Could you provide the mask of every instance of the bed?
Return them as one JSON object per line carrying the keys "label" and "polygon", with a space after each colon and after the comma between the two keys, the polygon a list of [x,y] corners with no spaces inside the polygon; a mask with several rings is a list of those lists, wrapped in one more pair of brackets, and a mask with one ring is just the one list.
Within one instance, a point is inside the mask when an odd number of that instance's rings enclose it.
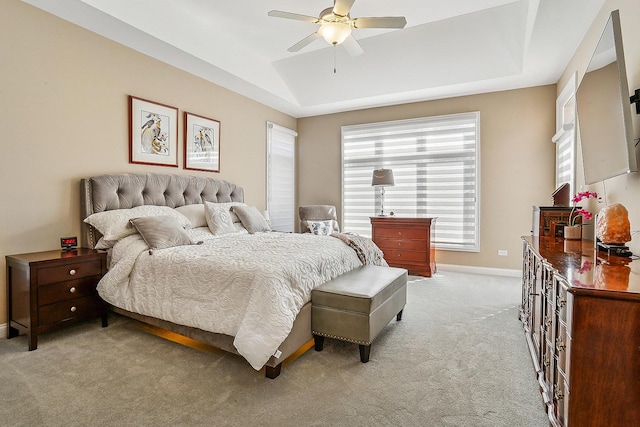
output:
{"label": "bed", "polygon": [[[283,361],[312,339],[311,326],[310,294],[313,288],[365,263],[385,265],[381,252],[367,239],[344,235],[324,236],[271,232],[246,222],[245,213],[256,209],[244,204],[244,190],[235,184],[211,178],[163,174],[120,174],[95,176],[81,180],[83,240],[87,247],[109,250],[110,268],[98,285],[98,291],[114,312],[197,340],[242,356],[257,370],[264,368],[268,379],[279,376]],[[142,227],[148,216],[169,220],[172,228],[178,222],[180,239],[188,238],[189,243],[169,244],[154,250],[152,236]],[[214,212],[232,212],[234,230],[216,234]],[[206,211],[206,226],[191,213]],[[125,234],[122,227],[109,228],[124,221],[127,227]],[[130,227],[129,218],[137,218]],[[102,220],[109,217],[108,226]]]}

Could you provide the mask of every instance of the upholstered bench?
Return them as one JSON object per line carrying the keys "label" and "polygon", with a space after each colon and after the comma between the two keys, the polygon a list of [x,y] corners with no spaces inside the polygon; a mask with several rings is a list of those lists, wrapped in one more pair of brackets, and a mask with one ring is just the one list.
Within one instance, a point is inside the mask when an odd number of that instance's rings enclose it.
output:
{"label": "upholstered bench", "polygon": [[322,351],[325,337],[338,339],[359,344],[361,362],[366,363],[369,359],[371,343],[394,316],[400,322],[406,301],[407,270],[399,268],[364,265],[319,286],[312,291],[312,329],[316,351]]}

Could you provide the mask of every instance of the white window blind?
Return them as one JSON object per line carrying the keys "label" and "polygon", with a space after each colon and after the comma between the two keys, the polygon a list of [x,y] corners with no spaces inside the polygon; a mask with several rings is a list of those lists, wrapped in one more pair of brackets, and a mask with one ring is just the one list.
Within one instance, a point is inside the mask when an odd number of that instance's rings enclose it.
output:
{"label": "white window blind", "polygon": [[575,91],[575,74],[574,78],[569,81],[556,100],[556,127],[557,131],[552,140],[556,145],[556,155],[555,184],[557,189],[566,182],[570,185],[570,192],[572,195],[575,191],[575,122],[576,114]]}
{"label": "white window blind", "polygon": [[267,209],[269,214],[272,229],[277,231],[294,232],[295,210],[295,140],[297,133],[290,129],[271,123],[267,123]]}
{"label": "white window blind", "polygon": [[436,248],[469,251],[479,251],[479,112],[458,114],[342,127],[343,188],[343,226],[345,231],[371,236],[370,217],[380,213],[380,191],[371,186],[373,169],[384,168],[392,169],[396,186],[386,188],[384,199],[384,212],[407,217],[414,216],[437,217],[433,241]]}

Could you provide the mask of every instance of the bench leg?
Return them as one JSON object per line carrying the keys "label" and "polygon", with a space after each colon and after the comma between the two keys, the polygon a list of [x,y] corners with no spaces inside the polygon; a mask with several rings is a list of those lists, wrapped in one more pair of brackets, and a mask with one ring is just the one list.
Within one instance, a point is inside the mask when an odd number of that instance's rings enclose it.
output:
{"label": "bench leg", "polygon": [[362,363],[367,363],[369,360],[371,345],[359,345],[360,357]]}
{"label": "bench leg", "polygon": [[324,338],[324,336],[317,335],[313,335],[314,339],[314,347],[315,351],[319,351],[318,352],[323,350]]}
{"label": "bench leg", "polygon": [[401,321],[402,319],[403,310],[399,310],[401,311],[397,314],[396,319],[397,321]]}
{"label": "bench leg", "polygon": [[279,364],[274,367],[266,366],[265,367],[265,374],[266,378],[273,379],[277,378],[280,375],[281,371],[282,363]]}

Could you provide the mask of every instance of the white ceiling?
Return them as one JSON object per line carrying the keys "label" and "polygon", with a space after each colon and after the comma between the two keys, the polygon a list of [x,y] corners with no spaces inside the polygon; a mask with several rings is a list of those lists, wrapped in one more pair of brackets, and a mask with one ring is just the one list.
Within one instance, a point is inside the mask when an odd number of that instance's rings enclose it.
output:
{"label": "white ceiling", "polygon": [[[270,17],[266,14],[273,9],[314,16],[333,4],[330,0],[22,0],[28,3],[129,47],[296,117],[303,117],[356,109],[556,83],[605,0],[356,0],[351,10],[350,17],[389,16],[406,16],[407,26],[401,30],[357,29],[352,33],[364,49],[362,56],[350,57],[341,45],[335,49],[320,38],[296,54],[286,51],[289,47],[315,31],[318,26],[307,22]],[[334,75],[334,52],[337,71]]]}

